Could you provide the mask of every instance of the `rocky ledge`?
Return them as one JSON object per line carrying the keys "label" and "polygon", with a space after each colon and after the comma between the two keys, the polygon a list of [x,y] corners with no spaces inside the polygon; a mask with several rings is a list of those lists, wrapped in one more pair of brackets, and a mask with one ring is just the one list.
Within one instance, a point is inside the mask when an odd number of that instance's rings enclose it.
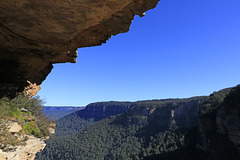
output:
{"label": "rocky ledge", "polygon": [[[34,160],[36,153],[42,151],[46,145],[44,141],[44,140],[48,139],[48,137],[44,138],[37,138],[31,135],[26,135],[22,133],[21,134],[22,127],[16,122],[15,122],[9,121],[11,122],[6,122],[4,123],[8,126],[7,128],[8,136],[14,138],[16,144],[19,144],[13,146],[9,144],[7,146],[3,147],[1,147],[2,145],[0,142],[0,147],[3,149],[0,149],[0,160]],[[50,132],[53,133],[55,133],[54,132],[53,128],[49,128],[51,129]],[[21,142],[19,143],[16,142]]]}
{"label": "rocky ledge", "polygon": [[34,160],[36,153],[42,151],[46,145],[43,139],[37,138],[33,136],[29,136],[28,134],[27,138],[29,139],[25,142],[25,145],[16,146],[18,147],[17,148],[11,151],[5,152],[0,149],[0,160]]}
{"label": "rocky ledge", "polygon": [[10,0],[0,2],[0,35],[0,73],[1,77],[0,82],[0,97],[6,95],[10,96],[15,96],[16,92],[21,92],[29,85],[28,81],[34,84],[39,85],[46,77],[50,72],[54,63],[76,62],[77,52],[77,48],[95,46],[105,43],[111,36],[128,31],[131,23],[135,15],[143,16],[145,11],[155,7],[159,0],[94,0],[90,1],[86,0],[67,0],[63,1],[57,0],[40,1],[34,0],[22,0],[20,1]]}

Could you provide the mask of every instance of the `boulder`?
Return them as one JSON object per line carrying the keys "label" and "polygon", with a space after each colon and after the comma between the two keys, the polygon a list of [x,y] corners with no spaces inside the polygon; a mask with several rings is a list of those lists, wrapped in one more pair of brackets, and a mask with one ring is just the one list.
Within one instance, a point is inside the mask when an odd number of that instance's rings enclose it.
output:
{"label": "boulder", "polygon": [[9,128],[9,132],[14,133],[16,133],[20,131],[21,129],[22,131],[22,127],[16,122],[12,122],[14,123],[10,123]]}

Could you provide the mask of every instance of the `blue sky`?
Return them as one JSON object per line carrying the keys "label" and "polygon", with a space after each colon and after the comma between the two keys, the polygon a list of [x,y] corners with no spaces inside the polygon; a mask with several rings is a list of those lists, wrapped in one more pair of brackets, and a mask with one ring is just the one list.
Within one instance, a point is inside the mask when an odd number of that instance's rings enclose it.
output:
{"label": "blue sky", "polygon": [[141,18],[137,16],[135,17],[128,33],[121,34],[114,36],[105,44],[95,47],[80,48],[76,64],[67,63],[54,65],[54,69],[42,84],[41,89],[38,95],[46,101],[46,105],[67,106],[83,106],[93,102],[114,100],[121,101],[131,101],[151,99],[176,98],[182,98],[201,95],[208,95],[213,92],[224,88],[234,86],[240,83],[240,6],[240,0],[230,0],[226,1],[222,0],[161,0],[156,8],[146,12],[146,16]]}

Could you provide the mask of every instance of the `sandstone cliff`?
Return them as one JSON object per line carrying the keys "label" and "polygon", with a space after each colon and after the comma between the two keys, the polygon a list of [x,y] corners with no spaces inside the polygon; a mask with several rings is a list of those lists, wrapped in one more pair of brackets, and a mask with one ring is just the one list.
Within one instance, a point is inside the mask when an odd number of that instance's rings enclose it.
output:
{"label": "sandstone cliff", "polygon": [[236,86],[238,87],[224,89],[220,91],[215,92],[205,99],[199,106],[199,112],[197,125],[190,128],[190,129],[185,135],[184,146],[180,149],[175,151],[162,154],[154,155],[144,158],[144,160],[150,160],[154,159],[163,160],[224,160],[240,160],[240,132],[239,134],[240,128],[240,86]]}
{"label": "sandstone cliff", "polygon": [[64,1],[56,0],[41,1],[31,0],[22,0],[20,1],[10,0],[0,2],[0,35],[0,72],[1,76],[0,83],[0,97],[6,95],[13,96],[18,92],[22,92],[26,86],[28,86],[27,80],[34,84],[39,85],[43,81],[53,68],[52,64],[57,63],[72,62],[76,62],[77,52],[77,48],[100,45],[105,42],[113,35],[120,33],[127,32],[132,21],[135,15],[143,16],[144,12],[156,6],[159,0],[123,0],[119,1],[113,0],[95,0],[91,1],[83,0],[68,0]]}
{"label": "sandstone cliff", "polygon": [[[57,119],[56,132],[55,137],[66,135],[65,136],[77,133],[96,122],[104,119],[110,116],[121,114],[131,109],[129,119],[126,118],[124,121],[129,121],[129,123],[138,121],[134,118],[140,116],[147,117],[146,119],[157,121],[160,125],[168,127],[178,125],[184,126],[184,128],[189,128],[189,127],[197,124],[197,113],[199,101],[201,101],[205,97],[201,97],[194,99],[195,98],[190,99],[186,102],[179,103],[182,100],[164,100],[148,101],[126,102],[115,102],[117,101],[103,102],[92,103],[87,105],[85,109],[77,111],[58,120]],[[165,108],[161,110],[156,110],[157,106],[163,103],[170,106]],[[172,105],[173,102],[178,102],[178,105]],[[140,120],[140,123],[148,123],[143,120]],[[155,116],[159,119],[154,119]]]}
{"label": "sandstone cliff", "polygon": [[[68,120],[74,120],[74,114],[64,117],[66,118],[59,119],[57,123],[61,121],[62,125],[57,127],[57,131],[63,133],[54,138],[50,138],[46,143],[48,144],[43,151],[37,154],[36,159],[40,160],[53,159],[105,159],[141,159],[149,155],[152,155],[163,152],[177,150],[183,143],[184,137],[183,133],[192,127],[197,125],[197,116],[199,103],[203,101],[205,97],[195,97],[187,99],[177,99],[155,100],[132,102],[110,102],[94,103],[87,106],[85,113],[93,113],[87,115],[83,114],[79,114],[79,119],[75,121],[67,121],[67,117],[72,117]],[[88,123],[80,118],[98,118],[101,116],[112,113],[125,109],[124,113],[109,117],[94,123]],[[64,134],[71,130],[75,132],[72,134]],[[127,157],[123,152],[130,153]],[[77,124],[75,130],[72,124]],[[84,112],[83,110],[76,112]],[[114,156],[116,153],[118,156]],[[113,149],[115,153],[112,152]]]}
{"label": "sandstone cliff", "polygon": [[94,118],[95,121],[98,121],[108,117],[114,115],[120,114],[128,110],[135,105],[136,105],[136,103],[126,102],[117,102],[111,101],[113,102],[102,102],[92,103],[86,106],[86,107],[84,110],[80,111],[77,112],[77,115],[86,119],[93,118]]}
{"label": "sandstone cliff", "polygon": [[86,106],[85,109],[76,111],[73,113],[61,118],[60,119],[56,121],[56,132],[55,137],[62,136],[68,136],[79,132],[84,129],[88,126],[93,124],[93,123],[101,120],[110,116],[111,116],[123,113],[128,110],[132,107],[136,105],[136,103],[134,102],[118,102],[113,101],[109,102],[102,102],[92,103]]}
{"label": "sandstone cliff", "polygon": [[240,117],[239,119],[240,111],[240,86],[237,87],[225,89],[218,92],[215,92],[208,97],[200,106],[199,116],[198,121],[198,127],[194,128],[187,134],[187,138],[185,144],[185,148],[178,153],[175,153],[175,157],[183,157],[180,159],[199,160],[240,160],[240,126]]}

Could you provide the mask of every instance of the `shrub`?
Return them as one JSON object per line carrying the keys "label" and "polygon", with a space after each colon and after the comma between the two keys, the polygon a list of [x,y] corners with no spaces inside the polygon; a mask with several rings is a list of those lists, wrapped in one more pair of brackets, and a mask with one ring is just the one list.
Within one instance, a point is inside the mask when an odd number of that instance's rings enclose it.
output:
{"label": "shrub", "polygon": [[35,135],[33,136],[39,137],[40,133],[40,130],[39,130],[37,125],[35,121],[34,121],[27,123],[23,125],[23,130],[26,134],[31,135]]}
{"label": "shrub", "polygon": [[[22,129],[19,133],[24,133],[29,135],[33,135],[37,137],[44,137],[49,135],[49,128],[51,121],[47,119],[43,112],[44,108],[43,104],[44,104],[43,100],[42,100],[37,96],[30,99],[26,97],[23,95],[18,95],[18,96],[11,100],[10,99],[5,97],[0,99],[0,149],[7,150],[10,148],[7,146],[14,146],[19,144],[26,140],[27,139],[22,140],[18,140],[15,136],[10,133],[9,133],[8,129],[6,125],[7,123],[5,122],[13,121],[17,121],[21,126],[22,124]],[[21,108],[23,108],[27,109],[27,112],[23,112],[22,113]]]}

